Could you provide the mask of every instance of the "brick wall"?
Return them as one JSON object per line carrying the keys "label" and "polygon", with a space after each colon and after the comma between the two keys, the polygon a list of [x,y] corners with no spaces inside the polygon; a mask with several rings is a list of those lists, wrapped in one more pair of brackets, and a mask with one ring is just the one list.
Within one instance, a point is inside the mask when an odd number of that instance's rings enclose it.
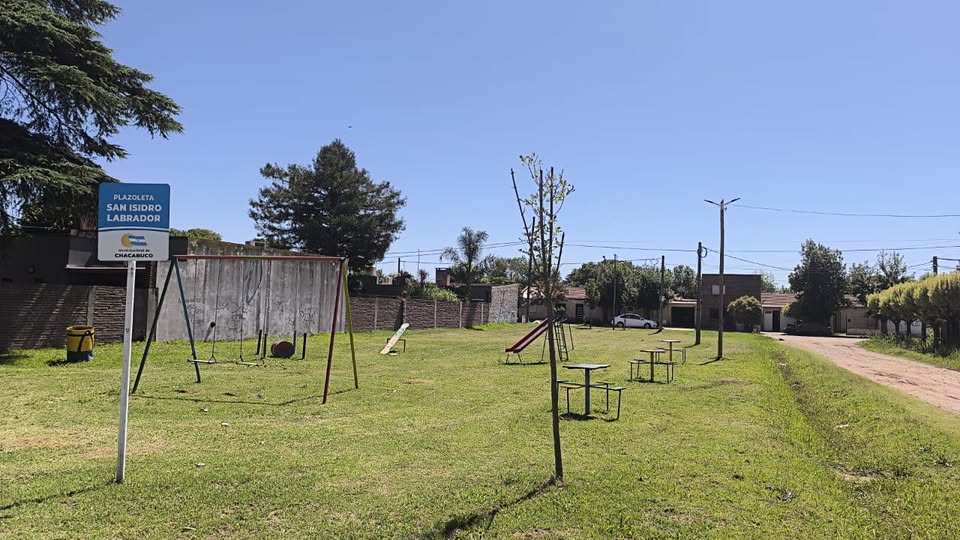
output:
{"label": "brick wall", "polygon": [[405,322],[409,323],[413,329],[426,328],[433,328],[439,325],[439,320],[437,308],[440,303],[436,300],[422,299],[406,299],[404,305],[404,314]]}
{"label": "brick wall", "polygon": [[[53,284],[22,285],[2,284],[0,291],[0,351],[10,349],[27,349],[47,347],[64,347],[66,326],[75,325],[92,325],[96,327],[96,338],[99,343],[117,342],[122,341],[125,292],[125,287],[88,286]],[[147,314],[151,307],[147,304],[148,290],[142,289],[137,291],[136,306],[134,313],[134,339],[145,339]]]}
{"label": "brick wall", "polygon": [[[724,303],[728,305],[734,300],[743,296],[752,296],[760,300],[762,287],[761,275],[726,274],[724,278],[725,284]],[[702,286],[701,290],[703,310],[702,327],[708,329],[717,329],[719,310],[727,307],[720,305],[719,295],[713,295],[713,285],[719,286],[719,275],[713,274],[703,274],[702,279]],[[725,329],[730,330],[735,329],[735,322],[733,317],[725,314]]]}
{"label": "brick wall", "polygon": [[[367,331],[376,329],[387,330],[395,329],[405,322],[415,329],[430,328],[452,328],[469,327],[487,323],[500,321],[515,322],[517,313],[516,300],[517,286],[507,286],[503,292],[494,295],[495,303],[473,302],[468,305],[460,302],[437,301],[428,299],[405,299],[377,297],[351,297],[351,304],[354,331]],[[512,310],[509,306],[511,299],[513,303]]]}
{"label": "brick wall", "polygon": [[351,297],[351,305],[353,329],[357,331],[384,330],[394,330],[402,324],[401,300],[397,298],[377,297]]}

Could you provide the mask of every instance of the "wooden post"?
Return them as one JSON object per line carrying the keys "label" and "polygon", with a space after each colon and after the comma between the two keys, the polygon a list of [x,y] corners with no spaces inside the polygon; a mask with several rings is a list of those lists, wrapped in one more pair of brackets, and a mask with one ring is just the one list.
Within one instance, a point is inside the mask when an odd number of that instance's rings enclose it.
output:
{"label": "wooden post", "polygon": [[720,288],[719,295],[719,319],[718,340],[717,359],[723,359],[723,343],[725,304],[724,303],[725,289],[724,266],[725,240],[725,221],[724,217],[725,211],[725,202],[721,199],[720,208],[720,250],[719,273]]}

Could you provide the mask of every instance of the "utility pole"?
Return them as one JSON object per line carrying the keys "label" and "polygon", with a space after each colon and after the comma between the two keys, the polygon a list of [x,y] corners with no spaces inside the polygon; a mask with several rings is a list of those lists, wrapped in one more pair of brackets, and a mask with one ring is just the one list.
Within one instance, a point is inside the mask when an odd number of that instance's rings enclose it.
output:
{"label": "utility pole", "polygon": [[[933,327],[933,341],[934,347],[937,347],[940,341],[941,337],[941,323],[936,323]],[[938,275],[938,263],[939,261],[937,256],[932,256],[932,271],[933,275]]]}
{"label": "utility pole", "polygon": [[663,308],[665,297],[665,256],[661,255],[660,284],[659,302],[658,319],[658,328],[662,330],[663,320]]}
{"label": "utility pole", "polygon": [[701,341],[702,309],[702,249],[702,242],[698,242],[697,255],[698,259],[697,264],[697,277],[696,281],[697,285],[697,291],[695,313],[695,345],[700,345]]}
{"label": "utility pole", "polygon": [[614,272],[613,295],[613,317],[617,316],[616,306],[617,304],[617,284],[619,277],[617,262],[617,254],[614,254]]}
{"label": "utility pole", "polygon": [[402,273],[401,264],[401,259],[402,258],[398,257],[398,261],[397,272],[398,276]]}
{"label": "utility pole", "polygon": [[420,250],[418,247],[417,252],[417,267],[418,279],[421,268],[420,263]]}
{"label": "utility pole", "polygon": [[719,207],[720,211],[720,249],[719,272],[719,318],[717,360],[723,359],[723,343],[725,304],[724,256],[725,252],[725,211],[727,207],[740,199],[739,197],[729,201],[721,200],[719,203],[709,200],[704,201]]}

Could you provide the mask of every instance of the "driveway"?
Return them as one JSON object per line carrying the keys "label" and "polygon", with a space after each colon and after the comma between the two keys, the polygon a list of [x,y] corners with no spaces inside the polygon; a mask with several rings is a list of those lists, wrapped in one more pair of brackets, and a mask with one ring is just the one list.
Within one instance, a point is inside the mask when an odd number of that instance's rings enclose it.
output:
{"label": "driveway", "polygon": [[781,339],[784,343],[819,354],[839,366],[859,375],[889,387],[894,388],[946,410],[960,414],[960,371],[951,370],[905,359],[868,351],[859,346],[861,339],[795,336],[776,334],[766,334],[775,339]]}

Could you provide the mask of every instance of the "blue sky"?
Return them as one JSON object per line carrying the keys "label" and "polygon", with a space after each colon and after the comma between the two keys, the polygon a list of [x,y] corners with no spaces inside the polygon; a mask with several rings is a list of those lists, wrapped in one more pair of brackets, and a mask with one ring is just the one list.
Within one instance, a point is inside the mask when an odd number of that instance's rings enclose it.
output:
{"label": "blue sky", "polygon": [[[244,241],[256,235],[246,208],[262,182],[258,169],[265,163],[307,163],[322,145],[340,137],[377,180],[390,180],[409,200],[402,213],[408,226],[390,252],[410,252],[452,245],[462,225],[490,232],[491,242],[514,242],[521,230],[509,178],[509,168],[519,168],[518,154],[537,152],[547,163],[564,169],[576,188],[562,218],[569,245],[563,259],[573,264],[618,255],[621,259],[660,257],[660,249],[694,250],[698,241],[718,249],[718,211],[702,200],[741,197],[744,205],[859,213],[960,214],[960,3],[867,1],[707,2],[119,2],[124,14],[101,30],[119,59],[156,76],[154,87],[169,94],[183,107],[184,134],[160,141],[130,129],[119,137],[130,158],[107,164],[108,173],[128,182],[165,182],[172,185],[172,226],[221,232],[228,241]],[[767,266],[794,267],[800,242],[809,237],[843,250],[916,247],[902,253],[917,270],[933,255],[960,258],[960,219],[898,219],[799,215],[732,207],[727,216],[727,250],[751,262],[727,260],[727,272],[756,272]],[[696,264],[692,252],[665,251],[668,264]],[[875,257],[875,252],[846,252],[848,263]],[[416,270],[416,256],[403,256],[406,270]],[[422,256],[422,267],[436,267],[436,255]],[[705,259],[705,271],[716,271],[717,255]],[[771,270],[785,284],[787,270]],[[493,250],[511,256],[515,247]]]}

